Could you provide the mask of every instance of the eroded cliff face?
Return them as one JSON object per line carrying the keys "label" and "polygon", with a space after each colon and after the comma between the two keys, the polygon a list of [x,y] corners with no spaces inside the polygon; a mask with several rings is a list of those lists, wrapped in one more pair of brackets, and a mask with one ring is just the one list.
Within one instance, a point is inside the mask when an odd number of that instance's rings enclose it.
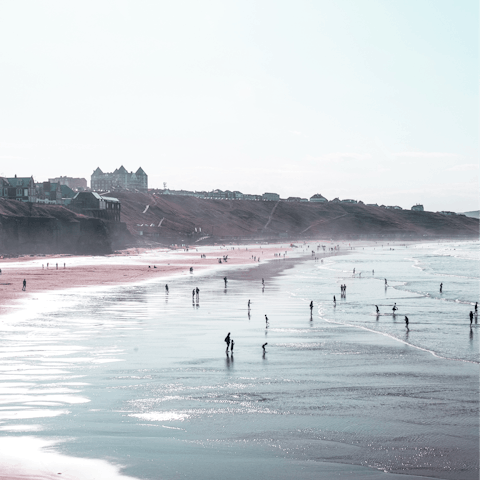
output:
{"label": "eroded cliff face", "polygon": [[0,199],[0,254],[27,254],[50,253],[89,254],[99,255],[111,253],[113,248],[121,248],[128,235],[125,224],[114,224],[98,219],[76,214],[61,206],[30,204]]}
{"label": "eroded cliff face", "polygon": [[204,241],[214,241],[247,239],[262,240],[316,238],[404,238],[417,239],[427,237],[479,237],[479,220],[463,216],[447,216],[431,212],[417,212],[409,210],[393,210],[360,204],[287,202],[234,200],[206,200],[193,197],[122,192],[114,192],[122,205],[122,221],[126,223],[131,233],[140,240],[163,243],[188,243],[206,237]]}

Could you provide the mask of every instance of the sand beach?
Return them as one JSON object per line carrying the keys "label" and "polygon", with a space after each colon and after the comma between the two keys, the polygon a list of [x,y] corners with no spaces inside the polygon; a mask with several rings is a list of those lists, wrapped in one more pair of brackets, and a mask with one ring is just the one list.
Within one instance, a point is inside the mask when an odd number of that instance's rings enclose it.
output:
{"label": "sand beach", "polygon": [[[451,243],[412,245],[344,244],[338,252],[318,250],[314,242],[289,249],[288,245],[203,247],[196,251],[154,251],[100,258],[70,257],[52,258],[36,258],[2,262],[2,297],[5,308],[0,318],[0,444],[4,453],[0,462],[0,478],[78,479],[169,478],[273,478],[401,480],[427,478],[472,480],[478,478],[478,368],[479,364],[477,318],[470,329],[467,318],[478,291],[478,272],[473,268],[479,243]],[[234,352],[225,352],[224,336],[229,332],[235,341]],[[391,305],[398,304],[400,313],[392,317]],[[404,328],[403,315],[410,317],[410,329]],[[21,292],[22,279],[27,278],[27,292]],[[229,254],[227,263],[218,264],[218,258]],[[199,296],[191,296],[194,287],[200,287]],[[440,281],[445,285],[442,295],[437,291]],[[342,284],[347,285],[346,296],[340,294]]]}

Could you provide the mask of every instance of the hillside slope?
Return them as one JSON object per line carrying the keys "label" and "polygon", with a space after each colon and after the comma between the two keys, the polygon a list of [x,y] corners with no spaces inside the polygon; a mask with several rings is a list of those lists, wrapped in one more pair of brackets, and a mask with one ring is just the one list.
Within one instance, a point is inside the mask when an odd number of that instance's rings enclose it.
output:
{"label": "hillside slope", "polygon": [[389,237],[405,238],[479,236],[479,220],[462,216],[450,216],[429,212],[418,212],[406,210],[391,210],[359,204],[315,203],[207,200],[184,196],[164,195],[154,195],[139,193],[116,192],[115,196],[120,199],[122,206],[122,219],[134,235],[163,243],[174,240],[178,241],[208,236],[212,240],[236,238],[245,239],[255,239],[332,237],[341,238],[370,237],[374,238]]}

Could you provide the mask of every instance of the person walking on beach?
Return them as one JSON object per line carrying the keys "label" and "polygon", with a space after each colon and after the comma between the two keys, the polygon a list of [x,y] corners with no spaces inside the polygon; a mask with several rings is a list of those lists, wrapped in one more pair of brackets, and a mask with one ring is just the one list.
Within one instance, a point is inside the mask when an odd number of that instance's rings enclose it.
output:
{"label": "person walking on beach", "polygon": [[353,275],[355,275],[355,267],[353,270]]}
{"label": "person walking on beach", "polygon": [[225,275],[224,280],[225,287],[227,287],[227,278]]}
{"label": "person walking on beach", "polygon": [[310,303],[310,310],[312,314],[313,309],[313,305],[314,307],[313,302],[312,300]]}
{"label": "person walking on beach", "polygon": [[269,320],[268,319],[267,315],[265,314],[266,325],[268,325]]}
{"label": "person walking on beach", "polygon": [[167,283],[165,286],[166,293],[170,292],[169,291],[169,288]]}
{"label": "person walking on beach", "polygon": [[265,282],[263,278],[262,279],[262,286],[264,287],[265,286]]}
{"label": "person walking on beach", "polygon": [[192,299],[194,299],[195,295],[195,287],[192,291]]}
{"label": "person walking on beach", "polygon": [[230,331],[225,338],[225,340],[224,340],[227,345],[226,351],[227,353],[230,346]]}
{"label": "person walking on beach", "polygon": [[385,286],[387,286],[387,280],[385,277]]}
{"label": "person walking on beach", "polygon": [[235,343],[233,339],[231,339],[231,345],[230,350],[232,355],[233,354],[234,346]]}
{"label": "person walking on beach", "polygon": [[441,283],[440,286],[440,293],[442,293],[443,287],[443,283]]}
{"label": "person walking on beach", "polygon": [[405,316],[405,325],[408,331],[409,327],[409,320],[407,316]]}
{"label": "person walking on beach", "polygon": [[474,315],[472,311],[471,310],[469,314],[470,320],[470,325],[472,325]]}
{"label": "person walking on beach", "polygon": [[249,298],[248,302],[247,307],[248,305],[248,309],[250,309],[251,302]]}
{"label": "person walking on beach", "polygon": [[336,306],[336,299],[335,295],[333,296],[334,306]]}
{"label": "person walking on beach", "polygon": [[25,291],[26,289],[26,278],[25,280],[24,278],[23,283],[22,291]]}
{"label": "person walking on beach", "polygon": [[198,298],[200,290],[199,289],[197,286],[195,290],[196,291],[196,295]]}
{"label": "person walking on beach", "polygon": [[377,315],[381,313],[380,312],[379,309],[377,305],[375,305]]}
{"label": "person walking on beach", "polygon": [[[478,312],[478,302],[476,302],[475,305],[474,309],[475,313],[476,316]],[[0,272],[1,274],[1,269]]]}
{"label": "person walking on beach", "polygon": [[393,313],[394,316],[395,314],[395,313],[398,309],[396,305],[396,301],[392,309]]}
{"label": "person walking on beach", "polygon": [[264,355],[266,352],[265,348],[268,344],[267,342],[262,345],[263,353]]}

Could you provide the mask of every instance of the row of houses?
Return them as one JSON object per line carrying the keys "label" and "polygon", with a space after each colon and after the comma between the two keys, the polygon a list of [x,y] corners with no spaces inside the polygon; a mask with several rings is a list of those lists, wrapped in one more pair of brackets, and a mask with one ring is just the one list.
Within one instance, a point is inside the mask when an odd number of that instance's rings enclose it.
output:
{"label": "row of houses", "polygon": [[222,190],[218,189],[210,191],[190,191],[186,190],[156,189],[152,189],[148,191],[153,194],[164,195],[172,195],[191,196],[204,199],[225,200],[240,200],[263,201],[279,201],[279,200],[291,202],[306,202],[310,201],[317,202],[327,202],[328,200],[320,194],[316,194],[308,200],[307,198],[295,197],[290,197],[286,199],[281,199],[279,194],[270,192],[263,193],[262,195],[254,194],[245,194],[239,191]]}
{"label": "row of houses", "polygon": [[49,181],[36,183],[32,177],[15,177],[0,177],[0,197],[6,199],[35,203],[58,204],[65,205],[69,203],[71,199],[75,196],[75,192],[68,186],[57,182],[53,182]]}

